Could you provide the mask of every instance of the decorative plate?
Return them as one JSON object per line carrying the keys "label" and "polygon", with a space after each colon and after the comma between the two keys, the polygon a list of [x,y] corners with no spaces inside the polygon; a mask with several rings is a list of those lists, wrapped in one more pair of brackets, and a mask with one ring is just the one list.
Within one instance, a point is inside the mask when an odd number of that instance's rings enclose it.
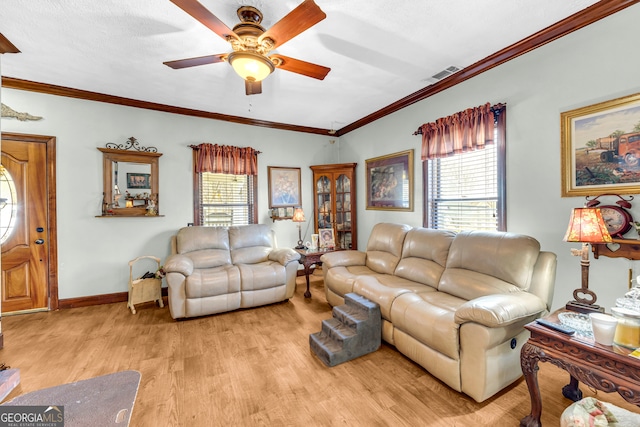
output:
{"label": "decorative plate", "polygon": [[558,318],[563,325],[571,328],[581,335],[589,337],[592,337],[593,335],[590,318],[586,314],[576,313],[563,312],[558,314]]}

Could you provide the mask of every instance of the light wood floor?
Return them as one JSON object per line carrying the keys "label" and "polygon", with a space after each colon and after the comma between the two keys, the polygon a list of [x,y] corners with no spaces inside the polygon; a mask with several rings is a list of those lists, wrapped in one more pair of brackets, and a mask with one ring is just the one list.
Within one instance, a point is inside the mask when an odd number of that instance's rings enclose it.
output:
{"label": "light wood floor", "polygon": [[[183,321],[172,321],[168,309],[148,304],[138,305],[137,315],[132,315],[124,303],[3,317],[4,349],[0,350],[0,361],[20,370],[21,383],[6,399],[12,398],[27,392],[124,370],[138,370],[142,376],[130,426],[241,426],[258,425],[291,426],[517,426],[530,409],[529,395],[524,380],[519,381],[496,396],[480,404],[450,389],[386,343],[376,352],[329,369],[309,350],[308,335],[319,330],[321,320],[330,318],[330,308],[324,297],[321,278],[315,275],[312,284],[313,299],[304,299],[304,278],[299,276],[295,296],[290,302]],[[560,390],[568,381],[568,374],[552,365],[541,363],[539,377],[543,395],[543,426],[558,426],[560,413],[572,402],[562,397]],[[600,393],[600,398],[630,409],[634,408],[617,396]],[[582,385],[585,396],[594,394]]]}

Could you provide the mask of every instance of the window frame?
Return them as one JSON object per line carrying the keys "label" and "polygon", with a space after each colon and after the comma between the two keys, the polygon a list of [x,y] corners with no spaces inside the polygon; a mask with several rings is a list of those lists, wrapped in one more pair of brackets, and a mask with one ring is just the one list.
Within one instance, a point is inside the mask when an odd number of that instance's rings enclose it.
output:
{"label": "window frame", "polygon": [[[193,189],[194,213],[193,224],[197,226],[204,225],[201,220],[203,212],[203,207],[201,195],[202,195],[202,174],[196,172],[194,167],[193,178]],[[254,204],[248,210],[249,215],[248,224],[258,224],[258,182],[257,175],[238,175],[244,177],[248,177],[247,179],[252,181],[253,196]]]}
{"label": "window frame", "polygon": [[[497,201],[496,210],[497,214],[496,231],[507,231],[507,221],[506,196],[507,192],[506,171],[506,116],[501,121],[497,117],[494,123],[495,127],[496,165],[497,195]],[[429,210],[429,176],[430,172],[429,167],[429,160],[422,161],[423,211],[423,227],[431,228],[430,220],[431,216]],[[503,111],[498,114],[507,114]]]}

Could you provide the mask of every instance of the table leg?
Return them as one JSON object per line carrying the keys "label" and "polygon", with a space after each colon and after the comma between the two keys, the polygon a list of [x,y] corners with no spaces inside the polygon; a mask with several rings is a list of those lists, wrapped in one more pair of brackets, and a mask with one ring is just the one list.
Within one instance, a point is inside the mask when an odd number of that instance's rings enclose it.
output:
{"label": "table leg", "polygon": [[570,375],[570,383],[563,387],[562,392],[563,396],[575,402],[576,402],[582,399],[582,393],[579,388],[579,384],[577,379]]}
{"label": "table leg", "polygon": [[542,410],[542,401],[537,377],[538,363],[544,353],[538,348],[526,342],[521,349],[521,366],[529,392],[531,401],[531,410],[530,414],[522,419],[520,423],[520,427],[541,427],[540,419]]}
{"label": "table leg", "polygon": [[306,279],[306,292],[304,293],[304,297],[307,298],[311,298],[310,287],[310,277],[309,279],[310,273],[310,265],[305,263],[304,266],[305,275]]}

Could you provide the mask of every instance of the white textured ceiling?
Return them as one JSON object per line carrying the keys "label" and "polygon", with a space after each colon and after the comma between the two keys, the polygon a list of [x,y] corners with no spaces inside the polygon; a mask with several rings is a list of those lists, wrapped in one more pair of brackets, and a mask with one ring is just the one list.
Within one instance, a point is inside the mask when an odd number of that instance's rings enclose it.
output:
{"label": "white textured ceiling", "polygon": [[[315,0],[328,17],[275,50],[280,54],[332,68],[327,77],[322,81],[278,69],[262,83],[263,94],[247,96],[242,81],[226,62],[178,70],[163,65],[163,61],[230,52],[230,45],[168,0],[0,0],[0,32],[22,52],[2,55],[2,76],[10,77],[168,105],[259,120],[325,129],[339,129],[427,86],[427,78],[451,65],[464,68],[597,2],[590,0]],[[231,28],[238,22],[236,11],[241,4],[257,7],[264,15],[263,26],[267,29],[300,4],[302,0],[201,0],[202,4]]]}

